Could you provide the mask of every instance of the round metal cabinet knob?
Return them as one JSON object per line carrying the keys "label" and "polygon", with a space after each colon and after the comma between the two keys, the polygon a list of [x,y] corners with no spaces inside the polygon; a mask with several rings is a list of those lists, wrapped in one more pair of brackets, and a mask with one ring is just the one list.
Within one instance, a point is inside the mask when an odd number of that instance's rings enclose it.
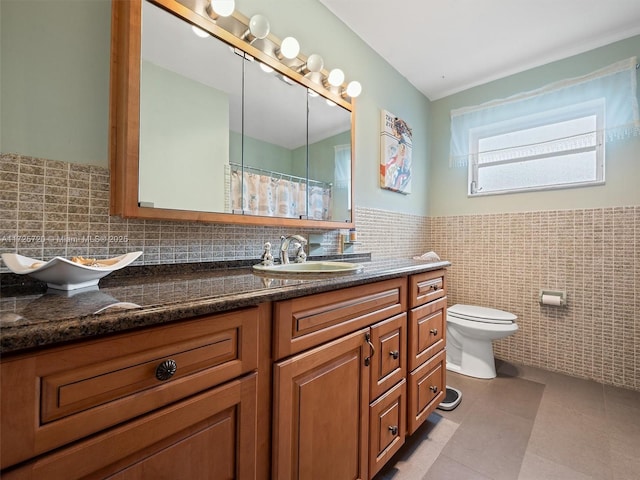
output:
{"label": "round metal cabinet knob", "polygon": [[398,427],[396,426],[389,426],[388,428],[392,435],[397,435],[398,431]]}
{"label": "round metal cabinet knob", "polygon": [[436,335],[438,334],[438,330],[434,328],[435,329],[431,329],[430,332],[432,335]]}
{"label": "round metal cabinet knob", "polygon": [[438,387],[434,385],[429,387],[432,392],[435,393],[438,391]]}
{"label": "round metal cabinet knob", "polygon": [[390,355],[391,355],[393,359],[398,359],[399,357],[399,351],[395,350],[396,351],[390,351]]}
{"label": "round metal cabinet knob", "polygon": [[177,369],[177,364],[173,359],[169,359],[160,363],[157,367],[155,373],[156,378],[161,381],[165,381],[169,379],[176,373]]}

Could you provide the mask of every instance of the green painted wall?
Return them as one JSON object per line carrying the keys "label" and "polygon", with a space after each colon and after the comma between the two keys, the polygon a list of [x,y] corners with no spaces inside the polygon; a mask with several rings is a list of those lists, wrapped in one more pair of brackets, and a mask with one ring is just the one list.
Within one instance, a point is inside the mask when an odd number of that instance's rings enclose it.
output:
{"label": "green painted wall", "polygon": [[[298,175],[293,165],[293,161],[294,151],[278,145],[263,141],[247,136],[244,137],[245,160],[245,165],[252,166],[285,174]],[[242,141],[242,136],[235,134],[237,141]],[[304,175],[304,169],[299,175]]]}
{"label": "green painted wall", "polygon": [[221,212],[225,212],[225,200],[228,196],[225,181],[225,167],[229,162],[229,100],[227,94],[144,60],[141,67],[140,110],[140,123],[139,200],[145,202],[152,202],[156,208]]}
{"label": "green painted wall", "polygon": [[80,1],[76,0],[2,0],[0,20],[0,50],[1,60],[0,83],[1,119],[0,151],[51,159],[104,166],[108,166],[108,117],[111,2],[107,0]]}
{"label": "green painted wall", "polygon": [[606,144],[606,185],[556,190],[467,198],[467,167],[449,168],[450,110],[466,106],[477,105],[490,100],[502,98],[541,87],[557,80],[580,76],[623,59],[640,55],[640,35],[616,43],[479,86],[431,103],[431,174],[429,184],[430,205],[429,216],[461,215],[465,214],[589,208],[634,205],[640,204],[640,136],[629,140]]}

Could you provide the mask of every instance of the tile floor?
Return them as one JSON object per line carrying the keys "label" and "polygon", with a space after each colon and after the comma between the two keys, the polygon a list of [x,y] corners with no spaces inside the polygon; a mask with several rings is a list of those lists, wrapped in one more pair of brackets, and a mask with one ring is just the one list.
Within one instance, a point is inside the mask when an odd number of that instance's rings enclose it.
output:
{"label": "tile floor", "polygon": [[497,361],[498,377],[491,380],[481,380],[447,372],[447,384],[464,392],[461,404],[451,412],[437,410],[421,428],[411,436],[389,464],[378,473],[376,480],[640,480],[640,392],[613,387],[544,370]]}

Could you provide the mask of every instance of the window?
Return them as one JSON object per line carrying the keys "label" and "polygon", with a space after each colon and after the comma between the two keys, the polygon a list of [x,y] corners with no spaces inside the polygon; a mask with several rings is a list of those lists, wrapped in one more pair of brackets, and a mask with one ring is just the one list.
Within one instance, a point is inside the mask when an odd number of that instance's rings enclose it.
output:
{"label": "window", "polygon": [[625,140],[640,136],[640,119],[636,89],[636,57],[630,57],[582,76],[558,81],[531,91],[522,92],[506,98],[492,100],[479,105],[463,107],[451,110],[450,166],[468,168],[468,196],[474,196],[602,184],[605,179],[605,144]]}
{"label": "window", "polygon": [[602,137],[604,118],[604,99],[593,101],[472,129],[469,133],[470,149],[468,195],[480,195],[598,184],[604,183],[604,143]]}
{"label": "window", "polygon": [[345,145],[338,145],[334,147],[335,157],[334,177],[336,189],[342,189],[346,191],[347,205],[347,209],[351,211],[351,203],[352,199],[351,190],[351,147],[350,143]]}

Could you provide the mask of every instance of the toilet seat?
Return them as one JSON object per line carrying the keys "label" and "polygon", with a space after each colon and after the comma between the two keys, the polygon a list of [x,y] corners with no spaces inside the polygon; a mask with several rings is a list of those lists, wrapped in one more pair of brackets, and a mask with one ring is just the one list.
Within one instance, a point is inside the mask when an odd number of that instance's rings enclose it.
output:
{"label": "toilet seat", "polygon": [[517,316],[511,313],[496,309],[472,305],[457,304],[448,308],[447,311],[448,315],[459,319],[486,323],[501,324],[510,324],[517,320]]}

